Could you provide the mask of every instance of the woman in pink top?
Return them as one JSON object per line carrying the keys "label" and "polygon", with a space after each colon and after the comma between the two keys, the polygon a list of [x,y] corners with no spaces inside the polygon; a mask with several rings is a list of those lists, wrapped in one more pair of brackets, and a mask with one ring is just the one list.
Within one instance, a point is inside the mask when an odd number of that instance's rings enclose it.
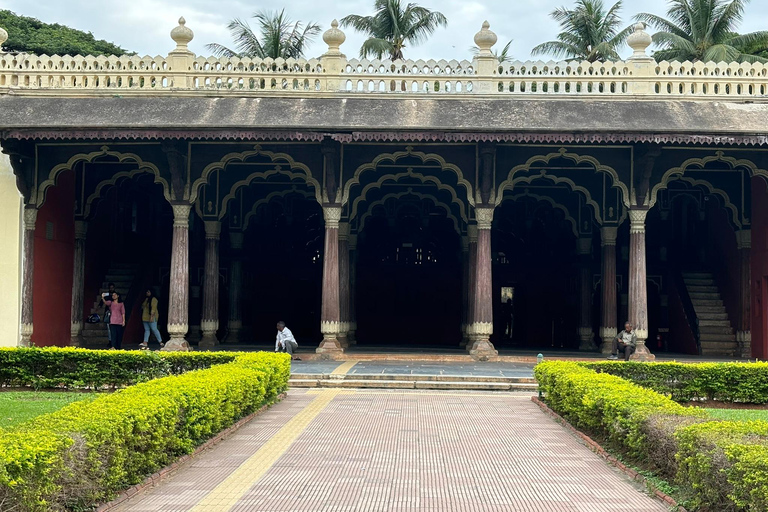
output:
{"label": "woman in pink top", "polygon": [[110,309],[111,314],[109,327],[111,336],[110,337],[110,350],[121,349],[122,340],[125,323],[125,307],[118,292],[113,292],[111,299],[104,302]]}

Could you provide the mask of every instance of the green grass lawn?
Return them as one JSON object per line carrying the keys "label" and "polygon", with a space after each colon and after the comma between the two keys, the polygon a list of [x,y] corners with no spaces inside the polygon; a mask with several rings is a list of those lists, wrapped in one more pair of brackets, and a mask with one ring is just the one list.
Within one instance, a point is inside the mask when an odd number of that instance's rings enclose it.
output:
{"label": "green grass lawn", "polygon": [[47,392],[21,391],[19,392],[0,392],[0,428],[7,428],[18,424],[37,416],[55,411],[73,402],[93,399],[96,395],[92,393],[64,392]]}
{"label": "green grass lawn", "polygon": [[714,418],[737,421],[761,420],[768,421],[768,410],[764,409],[759,410],[743,409],[728,409],[706,408],[707,413]]}

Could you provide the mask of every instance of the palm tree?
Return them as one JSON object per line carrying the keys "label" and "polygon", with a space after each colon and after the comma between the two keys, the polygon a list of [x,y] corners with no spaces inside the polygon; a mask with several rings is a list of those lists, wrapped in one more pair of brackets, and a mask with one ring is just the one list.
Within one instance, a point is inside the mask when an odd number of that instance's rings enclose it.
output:
{"label": "palm tree", "polygon": [[321,30],[320,25],[310,22],[304,27],[301,21],[294,22],[287,17],[284,9],[278,12],[258,11],[252,16],[257,22],[259,32],[258,36],[246,21],[235,19],[230,22],[228,26],[235,43],[235,50],[217,43],[209,44],[205,47],[216,56],[235,57],[281,58],[285,59],[302,57],[305,48],[312,43]]}
{"label": "palm tree", "polygon": [[765,58],[759,57],[742,51],[746,48],[766,48],[768,44],[768,31],[762,31],[741,35],[735,33],[736,26],[742,21],[744,9],[749,0],[670,0],[666,19],[656,15],[645,13],[638,14],[635,19],[645,22],[659,30],[653,37],[653,41],[662,48],[654,53],[656,60],[701,61],[711,61],[766,62]]}
{"label": "palm tree", "polygon": [[564,58],[570,60],[585,60],[589,62],[620,59],[616,48],[625,41],[632,31],[631,26],[620,30],[622,23],[618,13],[623,5],[620,0],[606,11],[602,0],[577,0],[574,9],[559,8],[554,10],[550,15],[554,20],[560,23],[561,31],[558,35],[556,40],[543,43],[533,48],[531,55],[549,54],[557,58]]}
{"label": "palm tree", "polygon": [[[493,50],[493,54],[497,59],[500,64],[513,61],[514,59],[513,55],[510,52],[510,48],[513,41],[511,40],[499,51]],[[470,50],[473,55],[479,54],[480,48],[476,46],[471,46]]]}
{"label": "palm tree", "polygon": [[416,45],[426,40],[436,29],[447,25],[447,18],[441,13],[410,3],[403,8],[400,0],[375,0],[374,6],[376,13],[372,16],[349,15],[341,19],[341,24],[345,27],[349,26],[369,36],[360,49],[360,57],[365,58],[371,56],[380,59],[386,54],[393,60],[403,59],[403,48],[408,44]]}

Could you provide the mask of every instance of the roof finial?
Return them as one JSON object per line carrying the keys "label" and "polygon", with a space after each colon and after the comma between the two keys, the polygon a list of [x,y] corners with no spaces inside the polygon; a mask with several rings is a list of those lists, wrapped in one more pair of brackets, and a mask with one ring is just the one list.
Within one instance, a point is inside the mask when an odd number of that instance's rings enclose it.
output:
{"label": "roof finial", "polygon": [[490,30],[490,23],[486,20],[482,25],[481,29],[474,37],[474,41],[478,48],[479,49],[478,56],[485,57],[493,55],[491,49],[498,39],[496,34]]}
{"label": "roof finial", "polygon": [[339,24],[335,18],[331,24],[331,28],[323,34],[323,40],[328,46],[328,54],[335,55],[340,55],[340,47],[346,39],[344,32],[338,28]]}
{"label": "roof finial", "polygon": [[192,30],[185,26],[186,22],[183,16],[178,21],[179,25],[171,31],[171,37],[176,43],[176,49],[173,51],[180,52],[188,52],[188,43],[192,41],[194,34]]}
{"label": "roof finial", "polygon": [[639,22],[634,25],[634,31],[627,39],[627,43],[633,50],[633,54],[630,59],[635,60],[642,59],[646,60],[650,59],[646,52],[647,48],[652,44],[652,38],[645,30],[645,23]]}
{"label": "roof finial", "polygon": [[0,28],[0,53],[2,53],[2,44],[6,42],[8,38],[8,34],[6,30],[1,27]]}

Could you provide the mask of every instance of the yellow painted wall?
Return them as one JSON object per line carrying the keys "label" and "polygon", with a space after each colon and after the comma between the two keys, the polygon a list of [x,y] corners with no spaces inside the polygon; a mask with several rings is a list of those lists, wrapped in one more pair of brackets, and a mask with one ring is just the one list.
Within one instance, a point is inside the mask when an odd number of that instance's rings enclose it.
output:
{"label": "yellow painted wall", "polygon": [[22,200],[16,186],[15,178],[7,155],[0,154],[0,346],[17,346],[20,336],[19,330],[20,322],[21,248]]}

